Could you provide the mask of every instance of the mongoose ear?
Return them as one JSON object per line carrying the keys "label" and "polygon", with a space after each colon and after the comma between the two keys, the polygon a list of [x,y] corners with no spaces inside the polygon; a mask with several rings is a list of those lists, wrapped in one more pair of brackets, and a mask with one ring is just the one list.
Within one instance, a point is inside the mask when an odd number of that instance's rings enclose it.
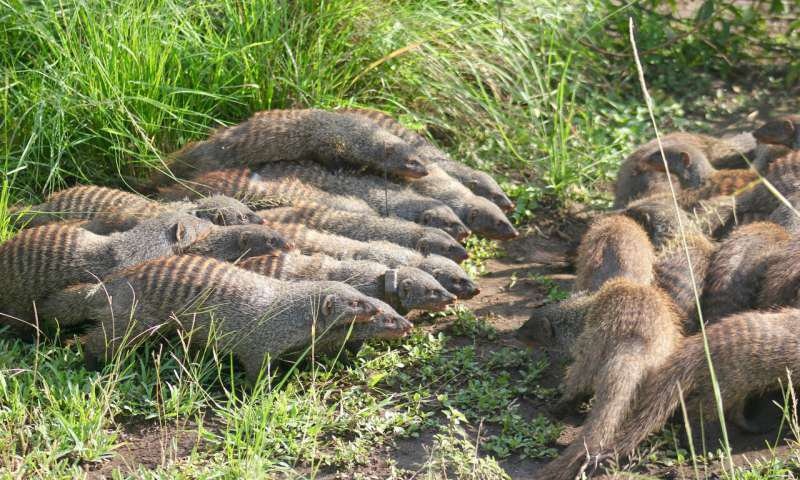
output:
{"label": "mongoose ear", "polygon": [[333,314],[335,306],[335,302],[336,298],[335,294],[326,295],[322,303],[322,312],[323,316],[327,317]]}
{"label": "mongoose ear", "polygon": [[410,279],[404,279],[401,283],[400,285],[403,293],[408,294],[412,291],[413,281]]}
{"label": "mongoose ear", "polygon": [[182,222],[177,222],[171,230],[172,235],[175,242],[182,244],[189,243],[190,239],[190,235],[189,230]]}
{"label": "mongoose ear", "polygon": [[679,155],[681,163],[682,163],[684,168],[688,168],[691,163],[691,157],[688,152],[682,151]]}
{"label": "mongoose ear", "polygon": [[429,252],[429,247],[428,242],[424,239],[422,239],[417,242],[417,251],[418,251],[424,255],[427,255]]}

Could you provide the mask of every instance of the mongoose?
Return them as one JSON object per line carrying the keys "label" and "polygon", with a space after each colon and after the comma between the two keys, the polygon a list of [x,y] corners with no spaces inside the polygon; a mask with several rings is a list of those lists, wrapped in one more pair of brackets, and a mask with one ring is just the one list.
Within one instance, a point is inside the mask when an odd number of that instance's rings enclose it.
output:
{"label": "mongoose", "polygon": [[201,195],[220,194],[232,197],[253,208],[264,208],[286,206],[311,201],[339,210],[375,214],[375,210],[359,198],[337,195],[326,192],[308,183],[295,179],[276,178],[269,176],[265,177],[253,172],[247,167],[203,172],[189,181],[178,182],[164,187],[158,187],[159,198],[170,200],[186,197],[193,198]]}
{"label": "mongoose", "polygon": [[764,265],[764,269],[758,294],[757,305],[761,308],[772,308],[782,306],[789,306],[800,307],[800,273],[796,267],[797,263],[800,258],[800,244],[795,236],[774,246],[763,246],[767,250]]}
{"label": "mongoose", "polygon": [[327,111],[313,109],[275,110],[258,112],[244,122],[237,125],[216,130],[205,140],[192,143],[177,152],[170,168],[177,177],[191,178],[199,172],[234,167],[257,167],[266,163],[309,159],[334,166],[340,166],[344,162],[405,178],[418,178],[427,174],[427,170],[410,145],[401,139],[378,127],[368,119]]}
{"label": "mongoose", "polygon": [[686,232],[693,232],[693,225],[687,212],[679,205],[677,213],[670,193],[650,196],[633,201],[624,209],[617,212],[636,221],[647,233],[655,249],[660,250],[679,237],[681,224]]}
{"label": "mongoose", "polygon": [[420,194],[437,199],[449,206],[470,230],[491,239],[510,239],[519,235],[499,207],[485,198],[475,195],[467,188],[436,165],[428,165],[429,174],[423,178],[407,181],[408,185]]}
{"label": "mongoose", "polygon": [[[123,215],[129,220],[123,225],[119,225],[116,231],[121,231],[133,227],[139,219],[150,218],[160,214],[173,211],[189,213],[198,217],[219,225],[257,224],[262,221],[255,213],[240,202],[232,198],[219,195],[214,195],[191,202],[176,202],[165,204],[150,200],[143,196],[111,188],[81,185],[69,188],[52,194],[44,203],[28,208],[15,209],[22,213],[15,223],[20,226],[33,227],[64,220],[84,220],[106,215]],[[102,224],[110,230],[112,222]],[[111,231],[95,231],[95,233],[105,234]]]}
{"label": "mongoose", "polygon": [[281,223],[301,223],[309,227],[363,241],[384,240],[419,251],[424,254],[440,254],[457,262],[468,258],[467,251],[454,239],[442,230],[421,226],[412,222],[395,218],[383,217],[336,210],[310,203],[291,207],[284,207],[273,209],[261,210],[257,213],[270,224]]}
{"label": "mongoose", "polygon": [[653,265],[655,261],[655,254],[647,233],[633,220],[620,214],[601,217],[592,224],[582,239],[578,249],[574,290],[594,292],[598,290],[610,279],[619,277],[626,278],[635,283],[646,285],[653,281]]}
{"label": "mongoose", "polygon": [[630,407],[635,402],[637,388],[649,373],[659,369],[680,344],[682,337],[680,322],[670,299],[658,288],[634,283],[622,278],[608,281],[596,295],[587,312],[584,328],[572,348],[574,361],[568,368],[565,378],[563,402],[570,402],[594,390],[595,396],[594,404],[578,438],[571,443],[559,458],[550,463],[540,473],[540,478],[557,479],[572,479],[578,462],[584,459],[586,451],[595,452],[612,442]]}
{"label": "mongoose", "polygon": [[800,150],[800,115],[787,115],[767,122],[762,126],[753,132],[753,135],[758,142],[771,145],[781,145],[793,150]]}
{"label": "mongoose", "polygon": [[[706,334],[726,417],[736,419],[747,397],[778,387],[781,380],[785,383],[787,370],[796,372],[800,366],[800,338],[797,334],[797,327],[800,321],[800,309],[785,309],[771,312],[747,312],[728,317],[706,329]],[[642,383],[633,408],[617,433],[616,438],[601,449],[589,452],[591,464],[619,455],[628,455],[650,434],[662,428],[674,412],[681,408],[681,398],[685,401],[690,418],[698,418],[698,411],[704,412],[705,418],[715,417],[716,407],[702,336],[697,334],[683,340],[661,367],[649,373]]]}
{"label": "mongoose", "polygon": [[786,197],[800,190],[800,151],[794,151],[771,163],[767,172],[764,176],[765,181],[769,183],[769,186],[763,181],[752,188],[736,196],[736,206],[737,214],[746,215],[755,218],[766,218],[777,208],[781,205],[782,201],[773,191],[773,189],[781,195]]}
{"label": "mongoose", "polygon": [[785,196],[789,206],[782,202],[770,215],[767,220],[782,226],[786,231],[795,236],[800,235],[800,191]]}
{"label": "mongoose", "polygon": [[[293,203],[301,203],[310,201],[340,210],[395,216],[423,225],[442,229],[458,240],[464,239],[470,232],[452,210],[440,201],[420,195],[409,188],[390,182],[385,182],[383,178],[366,174],[357,175],[349,171],[332,172],[321,166],[310,162],[289,163],[279,162],[263,167],[258,174],[246,169],[232,169],[202,174],[191,181],[201,192],[214,191],[242,199],[245,203],[268,195],[284,197]],[[184,189],[180,189],[177,193],[182,194]]]}
{"label": "mongoose", "polygon": [[235,225],[224,227],[213,226],[210,233],[183,249],[182,253],[205,256],[227,261],[234,261],[260,255],[274,254],[278,252],[291,250],[294,245],[278,232],[264,225]]}
{"label": "mongoose", "polygon": [[290,240],[299,251],[306,254],[323,253],[340,260],[350,259],[375,261],[393,269],[403,265],[418,268],[430,274],[446,289],[461,299],[470,299],[479,293],[479,289],[459,265],[447,258],[433,254],[425,256],[416,251],[385,241],[362,242],[345,237],[315,230],[299,224],[268,223],[269,227],[277,230]]}
{"label": "mongoose", "polygon": [[267,276],[284,280],[323,280],[340,281],[350,285],[366,295],[383,300],[398,311],[402,313],[415,309],[437,311],[444,309],[447,305],[455,301],[456,297],[445,289],[429,274],[413,267],[401,266],[395,269],[391,269],[379,263],[365,260],[338,260],[324,254],[306,255],[298,253],[282,253],[252,257],[239,263],[239,267]]}
{"label": "mongoose", "polygon": [[313,335],[352,321],[364,323],[382,312],[394,313],[390,306],[339,282],[286,282],[262,276],[214,259],[189,255],[182,255],[153,260],[120,271],[107,277],[100,283],[85,283],[60,291],[42,304],[43,311],[56,316],[67,326],[89,320],[94,324],[86,336],[85,352],[90,366],[102,359],[111,359],[125,344],[156,332],[169,334],[175,331],[191,335],[190,344],[203,347],[213,341],[220,351],[233,353],[242,364],[249,380],[256,381],[266,359],[275,359],[288,350],[297,349],[310,342]]}
{"label": "mongoose", "polygon": [[527,321],[520,327],[516,333],[519,338],[550,347],[554,347],[568,353],[583,329],[587,311],[593,302],[594,296],[584,291],[575,293],[563,301],[544,304],[535,308]]}
{"label": "mongoose", "polygon": [[[659,254],[654,267],[655,285],[667,293],[674,303],[682,319],[685,332],[694,332],[699,329],[696,300],[685,249],[680,239],[676,239]],[[716,249],[715,245],[704,235],[697,233],[691,233],[686,236],[686,244],[694,276],[694,280],[698,295],[702,298],[711,259]]]}
{"label": "mongoose", "polygon": [[388,114],[376,110],[366,109],[345,109],[340,111],[345,113],[359,115],[369,118],[381,127],[412,145],[423,162],[427,164],[433,163],[439,166],[450,175],[458,180],[475,194],[488,199],[497,205],[504,211],[508,212],[514,209],[515,205],[505,194],[501,188],[491,176],[484,172],[476,170],[460,162],[454,161],[444,152],[433,145],[421,135],[405,127],[399,122]]}
{"label": "mongoose", "polygon": [[[757,222],[737,227],[721,244],[712,257],[709,266],[702,299],[704,317],[711,322],[731,314],[754,308],[762,282],[767,281],[766,274],[769,256],[789,240],[790,236],[782,227],[770,222]],[[785,263],[782,270],[794,270],[785,268]]]}
{"label": "mongoose", "polygon": [[36,319],[36,312],[33,302],[73,283],[90,282],[103,277],[117,269],[162,256],[180,253],[211,233],[212,224],[187,214],[169,213],[144,221],[131,230],[106,236],[98,235],[72,225],[52,224],[24,230],[0,246],[0,325],[11,325],[14,331],[22,336],[31,335]]}

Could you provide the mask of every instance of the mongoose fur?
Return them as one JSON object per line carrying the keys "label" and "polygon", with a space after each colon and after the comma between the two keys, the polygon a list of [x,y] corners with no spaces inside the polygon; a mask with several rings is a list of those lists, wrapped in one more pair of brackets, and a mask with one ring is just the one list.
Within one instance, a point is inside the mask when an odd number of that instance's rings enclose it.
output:
{"label": "mongoose fur", "polygon": [[192,143],[186,146],[177,153],[170,167],[173,174],[180,178],[191,178],[199,172],[237,167],[257,167],[267,163],[283,161],[312,160],[334,166],[340,166],[344,162],[405,178],[417,178],[427,174],[427,169],[408,143],[380,128],[367,119],[334,112],[312,109],[276,110],[258,112],[244,122],[234,126],[218,129],[205,140]]}
{"label": "mongoose fur", "polygon": [[627,278],[635,283],[646,285],[653,281],[653,265],[655,261],[655,252],[647,234],[633,219],[620,215],[603,216],[594,221],[582,239],[578,249],[574,290],[593,292],[599,290],[610,279],[619,277]]}
{"label": "mongoose fur", "polygon": [[338,260],[323,254],[308,255],[292,252],[252,257],[238,264],[242,268],[264,275],[283,280],[321,280],[340,281],[352,286],[366,295],[383,300],[398,311],[402,313],[415,309],[437,311],[442,310],[457,298],[445,289],[429,274],[413,267],[401,266],[395,269],[391,269],[379,263],[366,260]]}
{"label": "mongoose fur", "polygon": [[[778,387],[780,379],[784,381],[787,370],[796,372],[800,366],[800,338],[797,334],[797,327],[800,321],[800,310],[790,308],[772,312],[747,312],[728,317],[706,328],[706,335],[725,412],[736,417],[749,396]],[[716,409],[702,335],[696,334],[683,340],[661,367],[649,373],[642,383],[634,406],[616,435],[616,439],[603,447],[600,452],[590,452],[589,464],[594,464],[617,455],[629,455],[650,434],[662,428],[676,410],[681,408],[681,397],[685,400],[690,419],[702,411],[713,416]]]}
{"label": "mongoose fur", "polygon": [[180,253],[211,233],[212,224],[187,214],[174,213],[164,215],[142,222],[131,230],[106,236],[98,235],[75,226],[58,224],[40,226],[22,231],[0,246],[0,313],[0,325],[11,325],[14,331],[24,337],[30,335],[34,330],[37,314],[32,303],[73,283],[90,282],[103,277],[117,269],[162,256]]}
{"label": "mongoose fur", "polygon": [[[160,203],[139,195],[111,188],[81,185],[73,187],[54,193],[43,203],[30,207],[16,208],[15,211],[21,213],[15,223],[20,226],[34,227],[64,220],[84,220],[107,216],[116,220],[96,223],[97,227],[94,233],[107,234],[113,231],[123,231],[133,227],[141,220],[169,212],[185,212],[219,225],[257,224],[262,221],[255,213],[240,202],[232,198],[219,195],[214,195],[191,202]],[[124,217],[124,222],[119,222]]]}
{"label": "mongoose fur", "polygon": [[450,259],[434,254],[424,256],[418,252],[386,241],[376,241],[364,242],[312,229],[300,224],[268,223],[270,227],[278,231],[291,241],[298,250],[306,254],[323,253],[340,260],[350,259],[375,261],[393,269],[403,265],[418,268],[432,275],[441,285],[461,299],[470,299],[479,293],[478,287],[458,265]]}
{"label": "mongoose fur", "polygon": [[67,325],[89,321],[94,325],[86,336],[85,352],[90,366],[102,359],[111,359],[126,343],[157,332],[167,334],[177,331],[191,334],[190,345],[205,346],[211,339],[221,351],[233,353],[242,364],[250,381],[256,381],[266,358],[275,359],[287,350],[296,350],[309,343],[314,333],[321,334],[330,328],[353,321],[363,323],[383,312],[397,315],[388,305],[339,282],[320,281],[310,282],[286,282],[262,276],[214,259],[189,255],[182,255],[153,260],[116,272],[99,283],[81,284],[62,290],[43,303],[42,310],[54,315]]}
{"label": "mongoose fur", "polygon": [[622,278],[608,281],[595,296],[587,312],[584,328],[572,348],[574,361],[567,370],[562,402],[572,402],[585,393],[595,392],[595,402],[578,438],[571,443],[560,457],[550,463],[540,473],[540,478],[567,480],[574,477],[575,463],[584,459],[587,450],[596,453],[613,442],[618,427],[622,424],[626,414],[635,400],[637,388],[648,373],[658,369],[676,349],[682,337],[680,323],[671,300],[658,288],[634,283]]}
{"label": "mongoose fur", "polygon": [[[682,319],[685,332],[696,332],[699,328],[695,292],[690,274],[689,265],[683,243],[680,239],[676,239],[659,254],[654,266],[655,284],[671,297]],[[686,245],[691,263],[697,293],[702,299],[711,258],[717,248],[706,236],[696,233],[686,235]]]}
{"label": "mongoose fur", "polygon": [[258,214],[270,224],[281,223],[302,223],[309,227],[363,241],[384,240],[419,251],[424,254],[438,254],[457,261],[465,260],[468,256],[467,251],[454,239],[442,230],[422,226],[405,220],[336,210],[309,203],[293,207],[284,207],[259,211]]}
{"label": "mongoose fur", "polygon": [[[757,222],[739,226],[721,243],[712,258],[709,266],[702,299],[704,318],[710,321],[716,321],[728,315],[755,308],[757,303],[759,290],[766,279],[769,257],[790,239],[790,235],[781,227],[771,222]],[[784,263],[783,270],[794,270],[786,268]]]}
{"label": "mongoose fur", "polygon": [[450,175],[458,180],[475,194],[488,199],[507,212],[513,210],[515,205],[505,194],[498,184],[491,176],[484,172],[476,170],[460,162],[454,161],[444,152],[433,145],[421,135],[405,127],[398,121],[388,114],[376,110],[366,109],[345,109],[340,112],[367,117],[384,129],[404,140],[414,147],[418,156],[427,164],[436,164]]}
{"label": "mongoose fur", "polygon": [[263,208],[285,206],[311,201],[336,209],[363,213],[374,214],[375,210],[361,199],[328,193],[308,183],[298,179],[276,178],[272,176],[262,176],[248,168],[235,168],[201,173],[189,181],[184,181],[158,188],[158,197],[168,200],[186,197],[192,198],[216,193],[232,197],[253,208]]}
{"label": "mongoose fur", "polygon": [[410,187],[422,195],[437,199],[449,206],[469,229],[488,238],[497,239],[510,239],[519,235],[499,207],[485,198],[475,195],[467,188],[448,174],[437,165],[428,165],[428,176],[406,182]]}
{"label": "mongoose fur", "polygon": [[771,308],[783,306],[800,307],[800,273],[796,267],[797,263],[800,258],[800,242],[793,236],[789,239],[784,241],[780,244],[772,247],[765,246],[769,251],[767,255],[758,295],[757,306],[761,308]]}

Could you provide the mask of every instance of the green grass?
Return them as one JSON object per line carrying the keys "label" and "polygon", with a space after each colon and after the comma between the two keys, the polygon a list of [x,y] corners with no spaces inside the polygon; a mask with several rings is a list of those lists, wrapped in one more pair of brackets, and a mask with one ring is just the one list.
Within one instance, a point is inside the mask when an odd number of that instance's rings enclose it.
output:
{"label": "green grass", "polygon": [[[602,207],[608,204],[608,185],[625,151],[652,135],[626,40],[628,15],[635,15],[644,63],[662,128],[711,129],[709,120],[748,113],[753,104],[786,87],[800,70],[790,61],[797,35],[791,24],[779,32],[767,30],[771,4],[755,2],[761,11],[709,2],[698,18],[678,21],[652,12],[656,0],[618,5],[598,0],[569,3],[552,0],[488,1],[301,1],[163,0],[38,1],[0,0],[0,241],[13,236],[6,211],[10,204],[38,199],[52,191],[79,182],[122,186],[136,184],[185,142],[204,137],[212,127],[238,122],[260,109],[360,105],[386,110],[432,138],[456,158],[493,173],[518,204],[513,216],[518,223],[536,222],[542,206],[580,202]],[[422,466],[418,478],[503,478],[503,459],[544,460],[552,456],[559,425],[519,407],[526,402],[548,403],[557,393],[540,385],[547,365],[530,352],[497,346],[498,333],[481,317],[462,307],[446,312],[455,321],[445,334],[416,333],[402,342],[369,344],[348,366],[321,359],[269,374],[256,389],[243,387],[241,375],[228,362],[187,354],[180,343],[148,346],[102,372],[85,371],[80,346],[46,340],[31,346],[0,335],[0,478],[75,478],[121,450],[130,419],[166,428],[190,425],[200,438],[185,458],[150,469],[135,466],[133,476],[147,478],[289,476],[312,477],[331,470],[367,472],[386,444],[419,437]],[[795,456],[730,473],[731,478],[782,478],[798,470]],[[713,88],[756,69],[760,85],[719,102]],[[502,254],[492,242],[473,239],[470,273],[480,277],[488,260]],[[564,291],[541,277],[551,299],[563,298]],[[389,460],[386,469],[399,477],[411,475]],[[684,463],[686,453],[674,447],[666,457]]]}

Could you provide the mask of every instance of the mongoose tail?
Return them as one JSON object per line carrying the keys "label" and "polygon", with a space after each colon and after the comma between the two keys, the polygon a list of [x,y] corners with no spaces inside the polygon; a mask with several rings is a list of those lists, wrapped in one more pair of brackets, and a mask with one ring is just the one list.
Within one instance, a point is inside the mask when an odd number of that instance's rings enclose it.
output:
{"label": "mongoose tail", "polygon": [[775,145],[781,145],[794,150],[800,150],[800,115],[787,115],[768,122],[753,132],[753,135],[759,143]]}
{"label": "mongoose tail", "polygon": [[[779,381],[785,377],[787,369],[796,372],[800,365],[800,339],[796,334],[800,311],[795,308],[771,312],[748,312],[728,317],[708,327],[706,331],[724,408],[728,412],[742,405],[748,395],[766,391],[779,385]],[[701,336],[695,335],[684,340],[661,368],[648,374],[637,396],[636,404],[617,434],[615,442],[605,448],[599,458],[609,457],[615,453],[628,455],[650,434],[662,428],[680,405],[681,391],[690,412],[697,412],[700,406],[705,413],[716,412],[715,403]]]}
{"label": "mongoose tail", "polygon": [[434,163],[458,180],[475,194],[488,199],[500,207],[503,211],[508,212],[514,209],[515,205],[505,194],[502,189],[492,177],[484,172],[473,169],[462,163],[453,160],[444,152],[436,147],[421,135],[405,127],[393,117],[386,113],[370,109],[341,109],[340,112],[367,117],[384,129],[404,140],[416,148],[416,152],[425,164]]}
{"label": "mongoose tail", "polygon": [[655,252],[647,234],[633,219],[620,215],[610,215],[598,219],[592,224],[579,245],[576,266],[575,291],[598,291],[606,281],[618,277],[626,278],[638,284],[647,285],[653,281],[653,265],[655,261]]}
{"label": "mongoose tail", "polygon": [[200,172],[224,168],[248,166],[254,167],[273,162],[309,159],[339,167],[344,162],[405,178],[418,178],[427,175],[427,169],[408,143],[378,127],[367,119],[321,110],[307,109],[303,110],[275,110],[256,113],[246,121],[237,125],[217,130],[206,140],[192,143],[177,152],[170,166],[174,175],[180,178],[191,178]]}

